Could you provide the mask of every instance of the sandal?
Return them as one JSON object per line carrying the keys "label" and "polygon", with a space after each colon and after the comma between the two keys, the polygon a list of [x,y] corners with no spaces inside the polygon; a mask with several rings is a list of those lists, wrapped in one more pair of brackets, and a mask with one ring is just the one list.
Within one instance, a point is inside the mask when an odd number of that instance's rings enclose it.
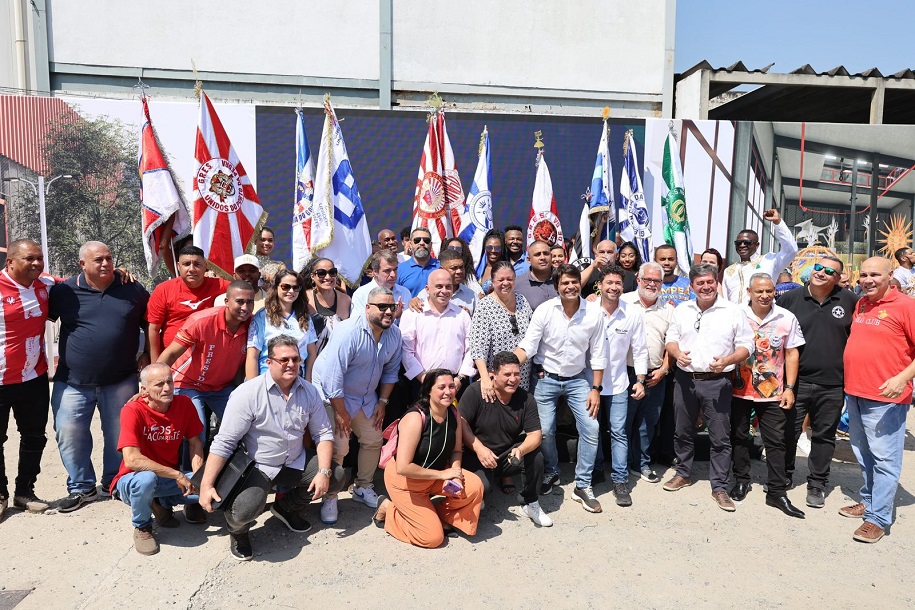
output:
{"label": "sandal", "polygon": [[[389,498],[388,498],[383,494],[378,494],[378,501],[377,505],[378,507],[372,517],[373,522],[377,528],[385,528],[385,519],[378,519],[378,513],[385,502],[390,502]],[[385,512],[385,518],[386,516],[386,511]]]}
{"label": "sandal", "polygon": [[443,522],[442,524],[443,530],[445,537],[450,538],[459,538],[457,531],[454,527],[449,524]]}

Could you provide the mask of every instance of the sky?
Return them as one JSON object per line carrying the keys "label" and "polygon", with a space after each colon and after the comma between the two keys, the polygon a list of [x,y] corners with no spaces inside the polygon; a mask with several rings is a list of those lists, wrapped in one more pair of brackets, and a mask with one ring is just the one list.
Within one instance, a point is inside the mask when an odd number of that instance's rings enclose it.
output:
{"label": "sky", "polygon": [[787,73],[807,63],[821,73],[843,64],[851,74],[877,67],[884,77],[909,67],[915,70],[915,3],[910,0],[893,0],[889,2],[778,0],[751,2],[743,0],[678,0],[677,5],[675,55],[675,72],[680,73],[705,59],[715,68],[725,67],[742,60],[749,70],[760,69],[775,61],[770,73]]}

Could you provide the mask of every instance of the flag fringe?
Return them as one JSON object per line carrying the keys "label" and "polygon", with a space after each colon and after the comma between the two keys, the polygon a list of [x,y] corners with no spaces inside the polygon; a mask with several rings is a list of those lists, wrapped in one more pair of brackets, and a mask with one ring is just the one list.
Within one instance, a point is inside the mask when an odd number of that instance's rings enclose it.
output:
{"label": "flag fringe", "polygon": [[[322,203],[327,209],[330,229],[328,238],[318,244],[312,244],[311,249],[312,257],[317,256],[317,251],[330,245],[333,241],[335,226],[333,207],[330,197],[334,164],[333,153],[333,128],[336,123],[336,118],[330,102],[331,97],[328,92],[324,97],[325,121],[325,126],[327,126],[327,121],[330,121],[330,128],[323,130],[322,137],[324,141],[322,144],[326,146],[326,151],[330,158],[327,164],[326,186],[325,194],[326,199]],[[319,157],[321,147],[319,145]]]}

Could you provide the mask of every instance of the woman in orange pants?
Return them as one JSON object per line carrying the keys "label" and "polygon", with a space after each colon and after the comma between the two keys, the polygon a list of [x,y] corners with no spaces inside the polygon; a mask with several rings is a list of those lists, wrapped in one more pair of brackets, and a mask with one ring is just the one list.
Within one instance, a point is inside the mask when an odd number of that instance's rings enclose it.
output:
{"label": "woman in orange pants", "polygon": [[[422,383],[419,402],[404,415],[398,426],[397,455],[387,463],[384,474],[385,486],[391,498],[380,497],[374,520],[379,524],[383,521],[386,532],[399,540],[425,548],[435,548],[443,543],[446,528],[456,528],[471,536],[476,533],[483,496],[482,481],[472,472],[463,472],[461,468],[462,446],[460,417],[451,406],[456,392],[453,373],[445,369],[435,369],[426,373]],[[432,495],[444,495],[445,499],[436,506],[431,501]]]}

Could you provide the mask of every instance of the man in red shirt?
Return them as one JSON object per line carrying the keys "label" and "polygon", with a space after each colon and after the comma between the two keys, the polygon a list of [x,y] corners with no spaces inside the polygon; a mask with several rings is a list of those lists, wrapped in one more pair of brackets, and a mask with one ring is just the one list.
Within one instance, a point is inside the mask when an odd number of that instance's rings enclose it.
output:
{"label": "man in red shirt", "polygon": [[179,523],[172,513],[172,506],[183,503],[185,518],[191,523],[206,523],[206,513],[198,503],[189,474],[178,468],[179,450],[183,439],[188,441],[194,470],[203,466],[203,447],[198,435],[203,427],[189,398],[174,395],[174,383],[169,366],[162,364],[151,364],[140,372],[140,393],[138,398],[127,403],[121,411],[121,427],[118,448],[124,457],[112,485],[115,495],[131,507],[135,549],[144,556],[159,552],[159,545],[152,532],[153,516],[160,527],[177,527]]}
{"label": "man in red shirt", "polygon": [[236,378],[243,379],[243,367],[245,360],[249,321],[253,310],[255,294],[254,290],[246,281],[238,280],[228,285],[226,292],[226,306],[211,308],[191,315],[176,334],[174,339],[158,358],[158,362],[172,366],[175,374],[175,394],[191,397],[205,428],[208,420],[205,410],[206,406],[221,419],[229,396],[234,388]]}
{"label": "man in red shirt", "polygon": [[881,539],[892,522],[894,499],[901,472],[904,442],[906,434],[906,416],[912,397],[912,380],[915,375],[915,301],[890,287],[891,273],[890,262],[882,257],[872,257],[862,262],[859,282],[865,297],[858,302],[851,327],[851,332],[844,354],[845,384],[851,445],[861,468],[864,482],[860,491],[862,502],[840,509],[840,515],[852,518],[863,518],[863,523],[853,534],[854,540],[873,544]]}
{"label": "man in red shirt", "polygon": [[206,277],[206,261],[202,250],[194,246],[186,246],[179,251],[178,266],[179,277],[161,283],[153,291],[147,306],[147,316],[149,327],[150,359],[155,363],[165,348],[170,345],[182,323],[191,315],[214,306],[216,298],[225,292],[229,283],[226,279]]}

